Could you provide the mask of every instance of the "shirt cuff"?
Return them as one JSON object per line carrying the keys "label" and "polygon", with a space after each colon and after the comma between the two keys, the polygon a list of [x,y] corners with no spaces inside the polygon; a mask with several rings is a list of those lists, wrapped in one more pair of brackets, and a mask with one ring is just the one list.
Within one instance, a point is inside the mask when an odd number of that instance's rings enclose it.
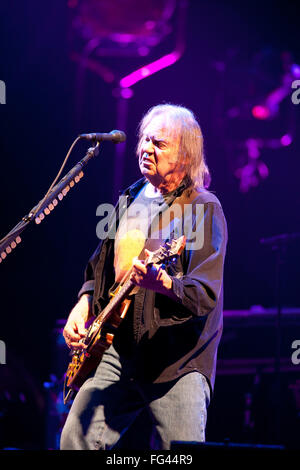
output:
{"label": "shirt cuff", "polygon": [[183,281],[175,277],[171,276],[172,280],[172,290],[176,297],[182,301],[184,293],[183,288]]}
{"label": "shirt cuff", "polygon": [[79,292],[78,293],[78,299],[84,294],[94,295],[93,294],[94,290],[94,286],[95,282],[94,280],[88,280],[90,281],[86,281],[82,286]]}

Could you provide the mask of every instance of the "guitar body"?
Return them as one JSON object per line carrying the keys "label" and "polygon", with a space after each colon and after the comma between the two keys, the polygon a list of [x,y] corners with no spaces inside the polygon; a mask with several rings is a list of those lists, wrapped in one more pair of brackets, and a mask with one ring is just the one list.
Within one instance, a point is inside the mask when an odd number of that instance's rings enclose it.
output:
{"label": "guitar body", "polygon": [[110,312],[110,318],[105,324],[97,319],[92,324],[89,329],[88,336],[85,341],[89,341],[86,349],[80,352],[74,352],[66,373],[67,381],[67,386],[74,390],[78,390],[92,371],[96,369],[101,360],[104,353],[112,343],[114,336],[113,330],[117,328],[129,309],[131,299],[125,299],[121,304],[119,308]]}

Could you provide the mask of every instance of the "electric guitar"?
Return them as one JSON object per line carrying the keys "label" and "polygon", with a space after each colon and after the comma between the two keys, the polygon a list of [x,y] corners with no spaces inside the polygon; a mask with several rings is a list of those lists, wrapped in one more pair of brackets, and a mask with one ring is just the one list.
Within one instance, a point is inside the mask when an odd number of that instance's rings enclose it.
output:
{"label": "electric guitar", "polygon": [[[68,366],[65,376],[64,391],[64,403],[66,404],[69,400],[79,389],[91,372],[93,372],[99,364],[105,351],[112,343],[115,332],[121,322],[125,317],[131,303],[133,294],[135,294],[139,288],[130,280],[131,268],[128,273],[124,276],[123,280],[111,295],[111,299],[107,305],[95,319],[89,327],[85,336],[81,341],[84,345],[84,349],[74,349],[71,353],[72,359]],[[180,255],[184,248],[186,241],[185,236],[180,237],[180,238],[167,242],[154,252],[150,252],[149,257],[144,261],[145,265],[168,263],[175,262],[177,257]]]}

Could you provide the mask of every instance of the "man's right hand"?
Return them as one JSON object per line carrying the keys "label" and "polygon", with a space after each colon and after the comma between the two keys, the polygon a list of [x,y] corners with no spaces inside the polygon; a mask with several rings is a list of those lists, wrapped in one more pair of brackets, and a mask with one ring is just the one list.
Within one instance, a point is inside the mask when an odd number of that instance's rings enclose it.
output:
{"label": "man's right hand", "polygon": [[63,331],[63,335],[65,339],[66,343],[69,348],[79,349],[83,349],[84,345],[79,341],[86,336],[86,330],[85,325],[87,321],[88,321],[92,314],[91,310],[92,302],[92,295],[84,294],[72,310],[69,316],[66,324]]}

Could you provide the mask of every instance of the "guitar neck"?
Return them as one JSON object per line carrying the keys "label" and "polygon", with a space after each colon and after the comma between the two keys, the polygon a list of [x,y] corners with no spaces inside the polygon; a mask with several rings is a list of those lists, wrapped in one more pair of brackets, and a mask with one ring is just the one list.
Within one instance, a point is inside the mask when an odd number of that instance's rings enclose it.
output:
{"label": "guitar neck", "polygon": [[102,323],[104,319],[109,316],[110,313],[117,308],[130,293],[133,289],[135,287],[136,287],[134,283],[128,279],[125,283],[120,289],[113,297],[108,304],[103,310],[97,317],[95,321],[96,322],[101,321]]}

